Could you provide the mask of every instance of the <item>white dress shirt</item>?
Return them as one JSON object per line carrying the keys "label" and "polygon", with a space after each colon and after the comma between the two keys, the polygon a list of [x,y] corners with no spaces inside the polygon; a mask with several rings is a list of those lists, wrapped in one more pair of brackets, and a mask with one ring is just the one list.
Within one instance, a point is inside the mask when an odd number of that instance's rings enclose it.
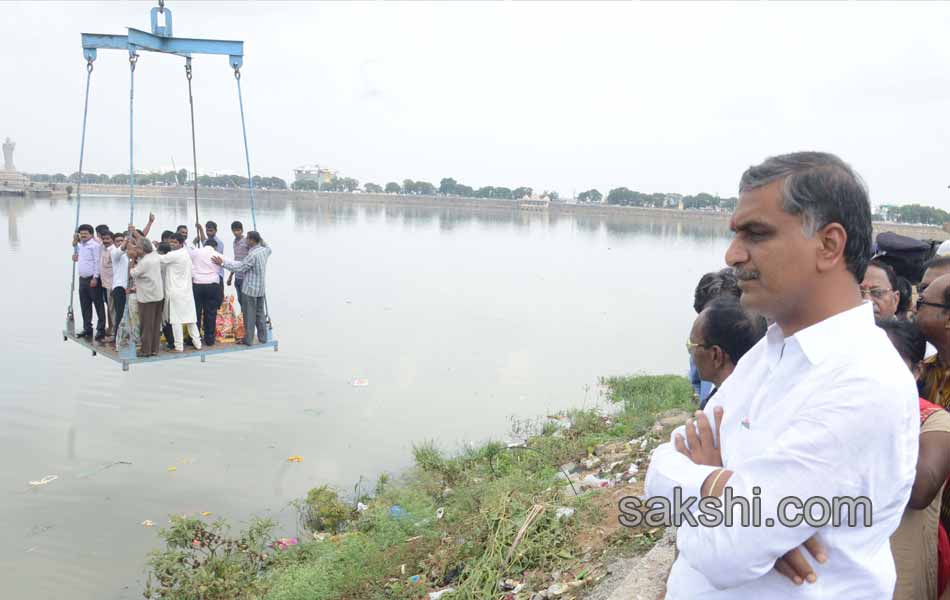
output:
{"label": "white dress shirt", "polygon": [[[714,407],[724,407],[721,448],[724,468],[735,471],[728,483],[734,495],[753,499],[752,486],[761,487],[761,519],[776,518],[774,527],[741,527],[737,517],[733,527],[680,526],[676,542],[680,553],[673,566],[667,586],[667,600],[758,598],[886,599],[892,596],[897,577],[888,539],[897,528],[915,478],[919,431],[918,398],[914,379],[885,334],[874,323],[872,307],[867,302],[786,337],[776,324],[744,357],[704,409],[712,424]],[[862,510],[856,527],[843,526],[789,527],[779,524],[776,509],[780,499],[787,496],[802,498],[869,497],[874,524],[865,528]],[[697,466],[667,442],[656,449],[646,476],[646,495],[672,497],[673,486],[681,486],[683,496],[695,495],[713,467]],[[817,575],[817,583],[797,586],[773,569],[774,562],[786,552],[798,547],[816,532],[829,557],[823,566],[802,550]],[[800,514],[796,508],[786,509],[788,518]],[[682,426],[675,433],[686,434]]]}
{"label": "white dress shirt", "polygon": [[113,276],[112,289],[120,288],[128,289],[128,269],[129,261],[127,253],[114,245],[107,250],[110,252],[113,269]]}
{"label": "white dress shirt", "polygon": [[219,257],[224,259],[223,255],[219,253],[211,246],[203,246],[199,248],[190,248],[188,249],[192,262],[192,275],[194,284],[218,284],[220,274],[223,267],[219,266],[212,261],[212,257]]}

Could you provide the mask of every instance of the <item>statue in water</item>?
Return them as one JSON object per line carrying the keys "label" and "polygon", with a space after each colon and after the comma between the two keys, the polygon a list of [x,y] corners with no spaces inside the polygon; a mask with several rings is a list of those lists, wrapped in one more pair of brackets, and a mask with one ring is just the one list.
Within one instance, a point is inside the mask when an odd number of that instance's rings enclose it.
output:
{"label": "statue in water", "polygon": [[14,172],[16,171],[13,160],[13,152],[16,145],[8,136],[2,146],[3,155],[4,157],[4,170],[10,172]]}

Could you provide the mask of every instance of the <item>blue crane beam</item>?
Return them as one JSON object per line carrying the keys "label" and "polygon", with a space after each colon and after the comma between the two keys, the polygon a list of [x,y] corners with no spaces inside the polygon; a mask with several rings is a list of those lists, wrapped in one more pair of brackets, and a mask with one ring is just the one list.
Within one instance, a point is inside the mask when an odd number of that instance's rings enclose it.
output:
{"label": "blue crane beam", "polygon": [[188,57],[193,54],[216,55],[227,55],[232,68],[241,68],[243,61],[243,41],[187,38],[172,37],[171,32],[171,9],[163,9],[166,16],[165,26],[158,26],[157,21],[158,8],[152,8],[152,33],[129,27],[127,35],[81,33],[84,58],[92,62],[97,58],[97,49],[126,50],[131,54],[137,54],[140,50],[165,53]]}

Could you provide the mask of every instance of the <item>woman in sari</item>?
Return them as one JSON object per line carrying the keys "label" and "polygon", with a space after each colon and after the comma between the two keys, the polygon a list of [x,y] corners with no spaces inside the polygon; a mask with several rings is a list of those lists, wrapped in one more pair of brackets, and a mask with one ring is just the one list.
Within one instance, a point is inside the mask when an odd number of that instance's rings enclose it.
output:
{"label": "woman in sari", "polygon": [[[940,510],[942,491],[950,472],[950,413],[939,406],[920,398],[919,403],[921,428],[916,476],[912,488],[910,498],[897,531],[891,536],[891,547],[897,569],[897,581],[894,600],[934,600],[938,598],[950,598],[950,593],[946,590],[950,569],[950,542],[940,522]],[[924,337],[914,323],[895,319],[877,321],[915,376],[919,375],[925,351]]]}

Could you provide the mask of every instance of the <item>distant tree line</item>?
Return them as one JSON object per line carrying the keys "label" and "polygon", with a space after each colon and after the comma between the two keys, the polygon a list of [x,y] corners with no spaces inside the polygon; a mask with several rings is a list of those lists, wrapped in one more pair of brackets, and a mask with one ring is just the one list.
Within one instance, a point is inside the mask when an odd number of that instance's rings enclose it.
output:
{"label": "distant tree line", "polygon": [[909,205],[882,205],[874,216],[875,220],[892,222],[905,223],[934,225],[941,226],[945,223],[950,222],[950,213],[941,209],[917,204]]}
{"label": "distant tree line", "polygon": [[[184,168],[177,171],[172,170],[162,173],[135,174],[135,185],[188,185],[188,173]],[[197,184],[202,187],[235,188],[248,188],[248,178],[237,175],[221,175],[217,176],[199,175]],[[101,184],[128,185],[130,180],[128,172],[113,175],[88,173],[83,173],[81,180],[82,184]],[[68,176],[62,173],[50,174],[34,174],[30,176],[31,181],[42,183],[56,183],[60,184],[80,182],[80,176],[78,172],[74,172]],[[287,189],[286,181],[278,177],[263,177],[255,174],[253,181],[255,188],[282,190]]]}

